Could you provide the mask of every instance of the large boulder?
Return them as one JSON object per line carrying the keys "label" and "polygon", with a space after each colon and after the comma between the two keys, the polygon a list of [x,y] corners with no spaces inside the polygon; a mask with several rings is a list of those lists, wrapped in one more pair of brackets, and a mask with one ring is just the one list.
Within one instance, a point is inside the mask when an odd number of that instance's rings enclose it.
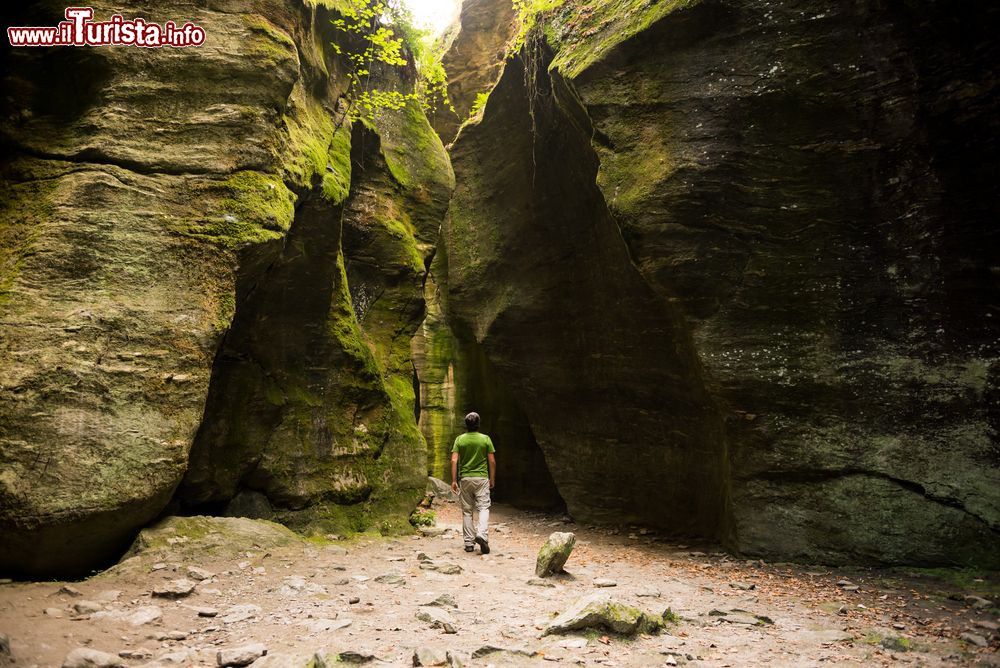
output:
{"label": "large boulder", "polygon": [[575,631],[591,630],[606,631],[617,634],[630,636],[639,633],[657,633],[663,626],[662,617],[651,616],[632,606],[613,599],[607,594],[596,592],[583,596],[574,602],[546,626],[542,635],[563,634]]}

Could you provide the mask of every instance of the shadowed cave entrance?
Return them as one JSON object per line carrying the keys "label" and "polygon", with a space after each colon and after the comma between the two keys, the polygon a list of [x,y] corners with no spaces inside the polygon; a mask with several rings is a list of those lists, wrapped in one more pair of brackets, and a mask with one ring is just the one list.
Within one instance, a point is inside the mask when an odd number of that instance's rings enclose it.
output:
{"label": "shadowed cave entrance", "polygon": [[440,445],[449,451],[455,436],[464,431],[463,418],[470,411],[477,411],[482,417],[481,430],[490,436],[497,450],[497,485],[491,495],[493,501],[510,504],[520,508],[553,511],[565,511],[566,505],[555,484],[542,451],[537,443],[528,420],[513,394],[498,375],[481,347],[474,342],[460,341],[453,370],[457,396],[455,404],[455,433]]}

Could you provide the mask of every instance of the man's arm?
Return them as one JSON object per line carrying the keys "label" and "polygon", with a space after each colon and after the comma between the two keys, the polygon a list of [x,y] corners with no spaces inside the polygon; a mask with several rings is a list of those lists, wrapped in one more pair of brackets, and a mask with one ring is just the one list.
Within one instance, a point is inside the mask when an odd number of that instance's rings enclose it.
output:
{"label": "man's arm", "polygon": [[451,487],[456,494],[459,493],[459,489],[457,479],[459,456],[458,452],[453,452],[451,459],[451,476],[452,480]]}
{"label": "man's arm", "polygon": [[487,455],[488,460],[489,474],[489,485],[490,489],[493,489],[495,485],[496,469],[496,465],[495,456],[492,452]]}

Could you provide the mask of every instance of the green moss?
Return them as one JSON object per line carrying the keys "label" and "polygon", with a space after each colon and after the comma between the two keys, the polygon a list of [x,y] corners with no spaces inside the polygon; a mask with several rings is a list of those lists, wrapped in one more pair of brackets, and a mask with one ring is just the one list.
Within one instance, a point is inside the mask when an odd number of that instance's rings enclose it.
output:
{"label": "green moss", "polygon": [[211,242],[227,248],[237,248],[250,243],[259,243],[281,237],[290,226],[293,218],[295,197],[278,176],[254,171],[239,171],[224,181],[206,185],[207,195],[218,197],[216,207],[209,217],[195,221],[179,231],[187,236]]}
{"label": "green moss", "polygon": [[552,29],[546,28],[546,40],[559,43],[559,51],[551,67],[562,72],[570,78],[577,76],[619,44],[644,30],[670,13],[697,4],[699,0],[588,0],[583,2],[567,4],[543,19]]}
{"label": "green moss", "polygon": [[57,181],[52,180],[6,185],[0,193],[0,308],[9,301],[11,291],[23,264],[24,258],[30,254],[41,227],[47,221],[52,219],[55,214],[55,207],[52,202],[52,197]]}
{"label": "green moss", "polygon": [[290,111],[283,119],[286,129],[286,143],[281,149],[278,158],[286,179],[292,186],[307,190],[313,188],[313,178],[321,179],[323,197],[334,204],[342,203],[348,195],[351,178],[350,150],[351,146],[349,121],[338,122],[313,98],[306,93],[299,82],[293,90],[289,107]]}
{"label": "green moss", "polygon": [[265,61],[265,63],[273,66],[283,62],[296,59],[296,46],[291,37],[266,20],[262,15],[244,15],[243,20],[255,38],[250,43],[251,53]]}

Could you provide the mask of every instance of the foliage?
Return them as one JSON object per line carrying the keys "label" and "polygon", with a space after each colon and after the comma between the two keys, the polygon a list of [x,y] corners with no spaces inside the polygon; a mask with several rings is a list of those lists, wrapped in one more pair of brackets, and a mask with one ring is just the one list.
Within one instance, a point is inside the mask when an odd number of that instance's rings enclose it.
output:
{"label": "foliage", "polygon": [[482,92],[477,95],[470,110],[469,118],[475,118],[481,114],[485,107],[489,97],[489,92]]}
{"label": "foliage", "polygon": [[409,523],[415,527],[426,526],[434,526],[436,519],[436,514],[434,511],[417,508],[410,516]]}
{"label": "foliage", "polygon": [[521,48],[528,33],[536,24],[538,16],[546,12],[557,8],[563,5],[566,0],[512,0],[514,9],[517,15],[518,29],[512,42],[508,47],[508,53],[514,53]]}
{"label": "foliage", "polygon": [[[331,44],[335,52],[346,57],[350,65],[349,115],[355,120],[364,118],[370,120],[381,110],[402,110],[410,100],[418,100],[426,111],[440,106],[454,111],[447,93],[447,74],[441,62],[441,46],[435,44],[430,33],[413,26],[412,15],[402,4],[401,0],[347,0],[342,7],[343,18],[332,21],[334,28],[352,38],[347,42],[361,44],[360,48],[343,47],[336,43]],[[412,55],[418,78],[413,92],[377,88],[373,79],[373,69],[384,66],[403,67],[408,65],[407,54]]]}

